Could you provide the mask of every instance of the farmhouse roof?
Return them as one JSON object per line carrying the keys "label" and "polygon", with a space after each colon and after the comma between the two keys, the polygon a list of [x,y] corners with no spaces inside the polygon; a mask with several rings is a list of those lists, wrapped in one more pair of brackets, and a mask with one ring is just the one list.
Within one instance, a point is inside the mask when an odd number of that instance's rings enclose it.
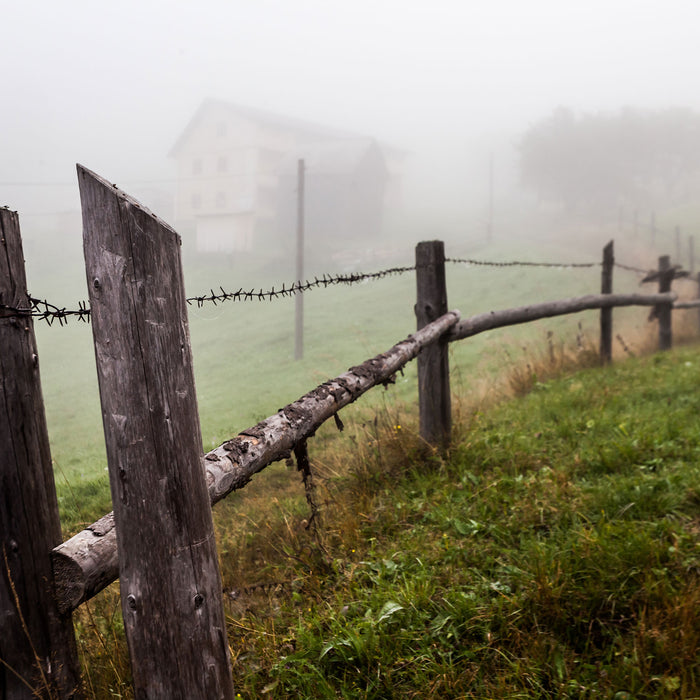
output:
{"label": "farmhouse roof", "polygon": [[356,133],[345,130],[324,126],[313,122],[294,118],[255,108],[225,101],[209,98],[203,101],[169,152],[169,156],[176,157],[180,149],[205,115],[215,107],[234,116],[244,116],[255,122],[294,131],[310,139],[340,138],[359,137]]}
{"label": "farmhouse roof", "polygon": [[[169,157],[177,157],[179,151],[207,113],[216,108],[235,116],[241,116],[246,117],[256,122],[278,128],[294,131],[310,142],[319,142],[327,140],[373,140],[369,137],[347,130],[326,126],[310,121],[295,118],[235,103],[211,98],[207,98],[201,104],[169,152]],[[379,146],[383,152],[390,152],[395,155],[405,155],[407,151],[382,142]]]}
{"label": "farmhouse roof", "polygon": [[307,169],[317,174],[339,174],[355,172],[365,158],[373,157],[378,167],[386,173],[386,164],[380,148],[375,140],[369,137],[347,137],[311,142],[298,147],[297,151],[286,159],[283,165],[283,171],[290,171],[295,168],[298,160],[303,158]]}

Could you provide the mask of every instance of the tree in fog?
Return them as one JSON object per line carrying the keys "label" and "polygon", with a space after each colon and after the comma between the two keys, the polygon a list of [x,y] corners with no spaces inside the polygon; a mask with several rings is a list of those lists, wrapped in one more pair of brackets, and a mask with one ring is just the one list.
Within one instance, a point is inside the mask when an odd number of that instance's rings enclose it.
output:
{"label": "tree in fog", "polygon": [[654,197],[676,202],[683,201],[695,194],[700,184],[700,114],[688,109],[673,109],[657,111],[644,111],[627,108],[612,114],[601,113],[576,116],[571,110],[560,107],[549,116],[531,127],[520,140],[520,173],[523,184],[537,193],[540,199],[560,202],[570,211],[585,212],[609,208],[620,202],[635,202]]}

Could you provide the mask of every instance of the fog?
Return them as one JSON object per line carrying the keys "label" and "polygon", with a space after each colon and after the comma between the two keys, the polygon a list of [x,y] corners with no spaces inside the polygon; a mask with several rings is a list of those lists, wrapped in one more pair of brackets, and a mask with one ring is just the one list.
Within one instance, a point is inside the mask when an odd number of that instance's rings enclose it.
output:
{"label": "fog", "polygon": [[491,196],[498,205],[514,195],[519,183],[516,146],[525,131],[562,105],[578,114],[620,111],[623,107],[648,110],[682,107],[700,110],[700,94],[695,83],[700,67],[696,33],[700,12],[695,0],[588,0],[584,2],[498,0],[476,3],[456,1],[357,0],[351,3],[332,0],[201,0],[194,4],[162,0],[123,0],[111,4],[77,0],[55,3],[29,1],[4,4],[0,64],[2,68],[0,123],[0,204],[18,210],[25,238],[56,231],[55,214],[79,210],[75,162],[89,167],[154,208],[153,193],[175,193],[176,170],[169,152],[204,99],[213,98],[369,136],[405,152],[403,222],[412,221],[429,236],[449,234],[451,227],[482,226]]}

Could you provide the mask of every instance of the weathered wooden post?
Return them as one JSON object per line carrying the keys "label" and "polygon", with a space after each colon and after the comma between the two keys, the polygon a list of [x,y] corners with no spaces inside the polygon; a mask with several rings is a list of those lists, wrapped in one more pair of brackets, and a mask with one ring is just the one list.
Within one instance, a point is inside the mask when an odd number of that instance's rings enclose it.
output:
{"label": "weathered wooden post", "polygon": [[19,222],[16,212],[0,208],[0,395],[0,697],[9,700],[44,698],[74,698],[79,696],[79,665],[71,615],[59,615],[54,595],[50,553],[62,540],[51,458],[40,383],[37,351],[31,315],[16,311],[29,308]]}
{"label": "weathered wooden post", "polygon": [[[609,364],[612,359],[612,307],[602,308],[600,312],[600,356],[602,364]],[[613,289],[614,249],[614,243],[612,240],[603,248],[603,253],[601,283],[601,294],[611,294]]]}
{"label": "weathered wooden post", "polygon": [[172,229],[116,187],[78,165],[84,232],[84,247],[100,393],[118,548],[122,608],[136,698],[233,698],[233,689],[213,524],[202,459],[202,445],[197,408],[180,255],[180,238]]}
{"label": "weathered wooden post", "polygon": [[[419,417],[421,437],[431,444],[445,449],[449,446],[452,426],[448,352],[448,342],[439,341],[422,350],[418,357]],[[416,248],[417,301],[415,309],[418,330],[447,313],[447,298],[445,268],[444,243],[440,241],[420,242]]]}
{"label": "weathered wooden post", "polygon": [[[659,350],[664,350],[672,348],[672,304],[659,304],[656,309],[659,326]],[[667,254],[659,257],[658,266],[658,293],[665,293],[670,291],[674,273],[670,263],[670,258]]]}

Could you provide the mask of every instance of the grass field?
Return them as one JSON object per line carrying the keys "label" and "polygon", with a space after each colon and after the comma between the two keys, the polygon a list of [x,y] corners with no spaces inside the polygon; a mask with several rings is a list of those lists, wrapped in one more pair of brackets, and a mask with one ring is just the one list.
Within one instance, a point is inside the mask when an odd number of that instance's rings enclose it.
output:
{"label": "grass field", "polygon": [[[416,436],[415,413],[410,406],[396,401],[347,421],[345,434],[325,427],[310,446],[320,513],[315,527],[308,527],[309,509],[298,477],[283,465],[270,468],[244,490],[214,508],[236,689],[241,698],[610,698],[615,700],[700,697],[700,550],[699,546],[700,354],[695,346],[547,379],[562,370],[547,351],[531,359],[525,374],[517,367],[492,387],[495,395],[516,388],[522,395],[493,405],[486,396],[457,395],[460,415],[452,451],[444,460],[425,447]],[[113,586],[77,613],[77,627],[88,687],[94,697],[131,697],[117,587]]]}
{"label": "grass field", "polygon": [[[205,451],[271,414],[323,381],[390,347],[414,330],[415,276],[411,273],[353,286],[313,290],[305,294],[305,354],[302,362],[293,360],[293,299],[190,307],[190,323],[201,424]],[[74,322],[65,327],[37,325],[44,394],[64,531],[69,534],[111,509],[90,326]],[[599,289],[599,268],[579,269],[496,268],[449,264],[448,269],[449,304],[466,316],[489,310],[594,292]],[[519,361],[530,348],[546,342],[552,347],[580,336],[596,337],[597,314],[589,313],[492,332],[451,346],[454,389],[468,389]],[[243,261],[215,260],[188,265],[185,254],[186,289],[189,296],[222,286],[228,290],[279,287],[290,280],[279,263],[271,264],[255,257]],[[496,244],[478,251],[480,260],[543,260],[529,247]],[[61,287],[61,303],[69,306],[85,296],[81,270],[76,264],[61,269],[61,280],[73,269],[68,285]],[[645,309],[616,311],[618,325],[628,339],[640,335],[647,325]],[[390,391],[391,399],[410,403],[416,399],[415,368],[412,364]],[[577,262],[597,261],[597,256],[574,252],[564,246],[547,249],[546,261]],[[368,261],[367,271],[414,263],[412,246],[388,260]],[[30,282],[34,295],[58,287],[55,267],[39,268],[33,277],[45,284],[42,290]],[[637,276],[618,270],[616,280],[617,289],[637,290]],[[387,396],[372,395],[362,400],[363,406],[386,400]],[[447,255],[464,257],[458,246],[447,246]]]}
{"label": "grass field", "polygon": [[[377,390],[344,411],[345,433],[324,425],[310,444],[320,516],[314,521],[298,478],[283,464],[273,465],[214,509],[236,689],[245,698],[538,697],[616,698],[698,697],[698,627],[691,613],[698,601],[697,500],[697,352],[687,349],[549,381],[549,377],[591,360],[598,339],[596,312],[492,332],[449,346],[456,431],[454,449],[442,460],[417,439],[415,363],[387,391]],[[410,274],[355,286],[312,291],[305,296],[305,359],[293,361],[293,300],[189,309],[204,448],[210,449],[327,379],[391,346],[413,330],[414,276]],[[72,322],[67,328],[37,326],[45,398],[64,532],[70,534],[110,509],[90,327]],[[599,269],[484,268],[448,265],[449,305],[465,315],[593,292],[599,288]],[[76,612],[75,622],[89,696],[132,697],[116,584]],[[185,254],[187,294],[194,295],[215,288],[269,288],[291,280],[282,267],[258,260],[211,260],[189,265]],[[542,247],[496,244],[474,253],[448,244],[447,255],[492,260],[598,261],[600,252],[584,253],[576,246]],[[31,293],[69,304],[85,297],[80,267],[35,266],[30,268]],[[615,311],[616,329],[636,354],[650,338],[646,309]],[[388,259],[366,262],[365,272],[412,263],[412,245]],[[616,291],[637,291],[637,276],[617,270]],[[649,264],[618,253],[618,261]]]}

